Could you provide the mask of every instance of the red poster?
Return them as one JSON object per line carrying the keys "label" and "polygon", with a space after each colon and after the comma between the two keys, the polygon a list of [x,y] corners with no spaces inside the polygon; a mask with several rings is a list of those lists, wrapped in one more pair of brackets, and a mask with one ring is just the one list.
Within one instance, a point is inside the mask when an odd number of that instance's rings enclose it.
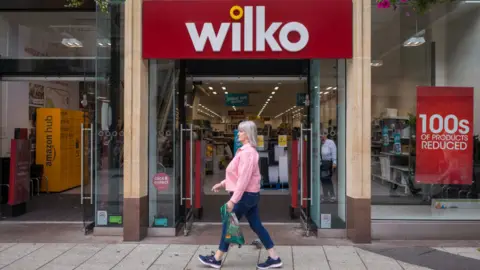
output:
{"label": "red poster", "polygon": [[8,205],[15,205],[29,201],[30,195],[30,163],[31,165],[30,141],[26,140],[12,139],[11,142],[10,175],[9,184],[9,192]]}
{"label": "red poster", "polygon": [[155,174],[152,180],[152,182],[157,191],[167,191],[169,187],[170,182],[170,178],[168,174],[164,173],[158,173],[156,174]]}
{"label": "red poster", "polygon": [[192,1],[188,0],[169,1],[143,1],[143,42],[143,58],[183,59],[273,59],[352,58],[352,0],[252,0],[248,1],[214,0]]}
{"label": "red poster", "polygon": [[474,100],[474,90],[470,87],[417,87],[417,109],[416,132],[416,182],[431,184],[457,184],[468,185],[472,184],[473,148]]}

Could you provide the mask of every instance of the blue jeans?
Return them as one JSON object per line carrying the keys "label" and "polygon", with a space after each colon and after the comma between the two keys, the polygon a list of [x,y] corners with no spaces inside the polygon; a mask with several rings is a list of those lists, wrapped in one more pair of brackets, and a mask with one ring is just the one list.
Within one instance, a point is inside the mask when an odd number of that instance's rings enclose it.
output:
{"label": "blue jeans", "polygon": [[[244,192],[243,196],[240,200],[234,207],[232,212],[236,214],[239,221],[244,215],[248,221],[251,228],[257,235],[261,241],[264,246],[267,250],[273,248],[274,244],[268,232],[264,227],[261,222],[259,215],[258,205],[260,197],[259,193]],[[223,224],[222,229],[222,234],[220,243],[219,250],[223,252],[227,252],[229,248],[229,243],[225,242],[226,224]],[[231,192],[230,196],[233,194]]]}

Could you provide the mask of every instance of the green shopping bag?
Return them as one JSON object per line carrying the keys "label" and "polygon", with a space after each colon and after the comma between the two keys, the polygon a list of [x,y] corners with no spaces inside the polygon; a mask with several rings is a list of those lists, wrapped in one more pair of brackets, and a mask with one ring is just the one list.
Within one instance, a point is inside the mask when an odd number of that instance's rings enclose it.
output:
{"label": "green shopping bag", "polygon": [[229,213],[227,210],[227,206],[225,203],[220,209],[222,221],[227,226],[226,229],[225,240],[227,243],[234,244],[238,244],[239,246],[240,247],[245,244],[245,240],[239,224],[239,222],[235,214],[236,213]]}

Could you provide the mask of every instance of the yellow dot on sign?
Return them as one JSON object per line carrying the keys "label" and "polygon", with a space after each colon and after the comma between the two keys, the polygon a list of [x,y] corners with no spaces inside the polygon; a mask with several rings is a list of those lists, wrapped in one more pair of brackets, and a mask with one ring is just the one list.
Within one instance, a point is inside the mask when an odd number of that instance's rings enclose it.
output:
{"label": "yellow dot on sign", "polygon": [[240,20],[243,16],[243,10],[240,6],[236,5],[230,9],[230,15],[233,20]]}

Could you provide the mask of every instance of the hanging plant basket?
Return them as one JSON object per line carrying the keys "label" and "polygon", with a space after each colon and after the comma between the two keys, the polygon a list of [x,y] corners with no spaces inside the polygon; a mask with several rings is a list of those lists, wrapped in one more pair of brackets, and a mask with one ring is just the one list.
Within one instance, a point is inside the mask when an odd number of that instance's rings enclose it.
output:
{"label": "hanging plant basket", "polygon": [[394,11],[399,5],[404,5],[412,7],[415,12],[421,14],[423,14],[430,10],[432,7],[438,4],[449,3],[453,2],[458,0],[376,0],[377,4],[377,8],[384,9],[392,8]]}
{"label": "hanging plant basket", "polygon": [[[101,11],[107,13],[108,11],[108,7],[110,0],[94,0],[97,5]],[[65,7],[76,8],[80,7],[84,4],[84,0],[66,0],[66,4]]]}

